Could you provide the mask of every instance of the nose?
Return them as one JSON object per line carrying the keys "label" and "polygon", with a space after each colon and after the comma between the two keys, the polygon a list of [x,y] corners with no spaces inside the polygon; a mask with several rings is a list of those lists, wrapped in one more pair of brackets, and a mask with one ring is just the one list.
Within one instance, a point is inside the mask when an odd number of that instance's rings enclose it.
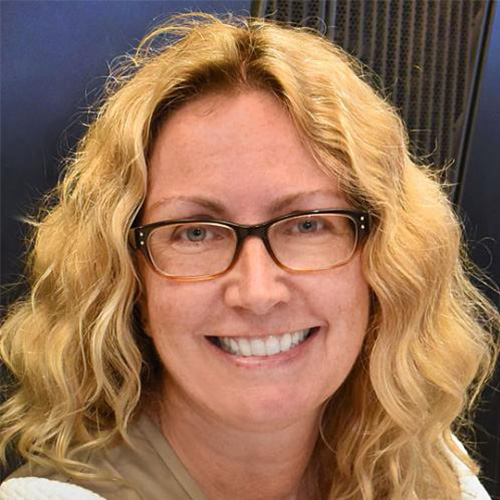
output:
{"label": "nose", "polygon": [[230,307],[240,307],[259,315],[264,315],[280,303],[287,303],[290,299],[290,289],[280,278],[287,273],[277,265],[269,254],[262,240],[253,236],[246,238],[237,261],[235,265],[227,275],[228,283],[225,290],[225,303]]}

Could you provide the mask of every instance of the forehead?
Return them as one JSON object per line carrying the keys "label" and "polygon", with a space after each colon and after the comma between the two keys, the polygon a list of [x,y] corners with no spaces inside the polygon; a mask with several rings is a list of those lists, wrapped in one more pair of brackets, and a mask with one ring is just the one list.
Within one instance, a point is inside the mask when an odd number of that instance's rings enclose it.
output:
{"label": "forehead", "polygon": [[206,95],[185,105],[173,113],[161,128],[150,157],[148,187],[145,209],[146,214],[164,199],[180,196],[212,196],[238,214],[256,213],[259,207],[264,207],[278,197],[306,191],[330,190],[337,197],[341,197],[335,178],[326,175],[318,166],[312,155],[301,139],[291,119],[281,103],[270,94],[260,91],[249,91],[231,95]]}

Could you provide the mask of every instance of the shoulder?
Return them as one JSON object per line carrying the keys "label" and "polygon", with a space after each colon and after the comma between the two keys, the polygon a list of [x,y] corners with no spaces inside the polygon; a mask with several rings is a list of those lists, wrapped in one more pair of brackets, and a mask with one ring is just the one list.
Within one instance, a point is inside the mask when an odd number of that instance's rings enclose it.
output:
{"label": "shoulder", "polygon": [[[52,468],[29,463],[18,469],[5,480],[0,487],[0,500],[122,500],[144,500],[134,489],[121,483],[98,480],[81,480],[77,481],[60,473]],[[116,478],[119,482],[121,478]],[[106,469],[105,473],[110,471]]]}
{"label": "shoulder", "polygon": [[130,500],[144,500],[138,492],[131,486],[127,485],[123,478],[107,459],[99,454],[88,462],[96,467],[100,474],[109,479],[83,479],[77,480],[58,471],[55,467],[45,466],[30,462],[26,463],[6,478],[0,487],[0,500]]}
{"label": "shoulder", "polygon": [[[31,463],[26,464],[9,476],[0,490],[0,500],[45,500],[45,497],[26,494],[19,496],[16,491],[23,491],[27,488],[38,488],[40,479],[44,479],[43,488],[51,488],[50,500],[80,500],[73,492],[68,496],[57,496],[51,491],[58,487],[62,492],[64,487],[81,487],[80,495],[88,492],[106,500],[166,500],[170,498],[180,500],[206,500],[186,471],[179,462],[158,428],[145,417],[134,423],[129,429],[127,443],[123,440],[112,447],[94,450],[84,457],[80,457],[79,461],[93,466],[99,475],[92,479],[70,478],[58,472],[52,467],[44,467]],[[94,496],[81,496],[82,500],[94,500]]]}
{"label": "shoulder", "polygon": [[106,500],[92,491],[76,485],[50,479],[34,477],[21,477],[19,478],[11,478],[4,482],[0,487],[0,500],[32,500],[35,498],[38,500]]}
{"label": "shoulder", "polygon": [[[491,500],[490,496],[475,474],[460,460],[452,453],[450,451],[449,455],[458,477],[460,484],[462,495],[461,500]],[[466,454],[468,453],[462,443],[453,435],[453,440],[462,451]]]}

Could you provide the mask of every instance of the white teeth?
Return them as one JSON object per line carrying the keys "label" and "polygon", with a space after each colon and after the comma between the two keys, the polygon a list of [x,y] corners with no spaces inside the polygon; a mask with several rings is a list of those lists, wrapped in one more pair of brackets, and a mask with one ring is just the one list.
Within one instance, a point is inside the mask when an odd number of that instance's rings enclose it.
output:
{"label": "white teeth", "polygon": [[269,336],[265,339],[261,338],[227,337],[219,337],[220,342],[220,346],[223,350],[232,354],[248,357],[253,356],[271,356],[279,353],[288,351],[302,342],[310,331],[310,329],[287,333],[279,336]]}
{"label": "white teeth", "polygon": [[280,340],[280,345],[281,351],[286,351],[290,349],[292,342],[292,337],[290,333],[286,333],[288,334],[283,335]]}
{"label": "white teeth", "polygon": [[237,352],[239,349],[238,344],[235,340],[231,338],[230,341],[230,345],[231,351],[229,352]]}
{"label": "white teeth", "polygon": [[266,355],[266,347],[264,341],[261,339],[251,339],[250,342],[252,356],[262,356]]}
{"label": "white teeth", "polygon": [[265,343],[266,350],[266,354],[268,355],[272,355],[276,354],[280,352],[280,342],[277,337],[273,336],[269,336]]}
{"label": "white teeth", "polygon": [[241,339],[235,339],[235,341],[237,345],[234,354],[240,354],[244,356],[251,356],[252,352],[250,344],[248,340],[243,338]]}

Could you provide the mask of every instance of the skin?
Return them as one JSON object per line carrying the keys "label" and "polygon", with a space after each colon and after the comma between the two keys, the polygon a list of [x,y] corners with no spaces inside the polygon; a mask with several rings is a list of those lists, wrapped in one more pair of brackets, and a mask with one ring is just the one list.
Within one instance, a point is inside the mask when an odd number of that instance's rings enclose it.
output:
{"label": "skin", "polygon": [[[300,274],[287,272],[274,263],[259,238],[251,238],[246,241],[235,267],[225,275],[208,281],[180,282],[160,276],[142,259],[140,269],[144,285],[142,312],[146,333],[151,336],[165,368],[161,408],[157,416],[164,435],[207,497],[212,500],[293,500],[314,498],[307,468],[318,433],[318,420],[321,406],[343,383],[359,354],[368,323],[369,289],[362,273],[359,252],[346,265],[330,270]],[[286,111],[274,97],[261,91],[245,91],[226,95],[208,94],[188,103],[174,113],[161,128],[150,159],[149,182],[142,223],[206,215],[245,224],[256,224],[293,211],[351,207],[337,185],[323,173],[301,141]],[[234,362],[210,343],[205,336],[262,336],[293,331],[319,325],[320,330],[297,355],[280,363],[247,359]],[[208,197],[224,205],[227,214],[218,214],[191,202],[166,200],[176,195]],[[269,205],[281,197],[299,192],[309,194],[274,213],[269,212]],[[318,190],[328,191],[320,194],[310,194]]]}

